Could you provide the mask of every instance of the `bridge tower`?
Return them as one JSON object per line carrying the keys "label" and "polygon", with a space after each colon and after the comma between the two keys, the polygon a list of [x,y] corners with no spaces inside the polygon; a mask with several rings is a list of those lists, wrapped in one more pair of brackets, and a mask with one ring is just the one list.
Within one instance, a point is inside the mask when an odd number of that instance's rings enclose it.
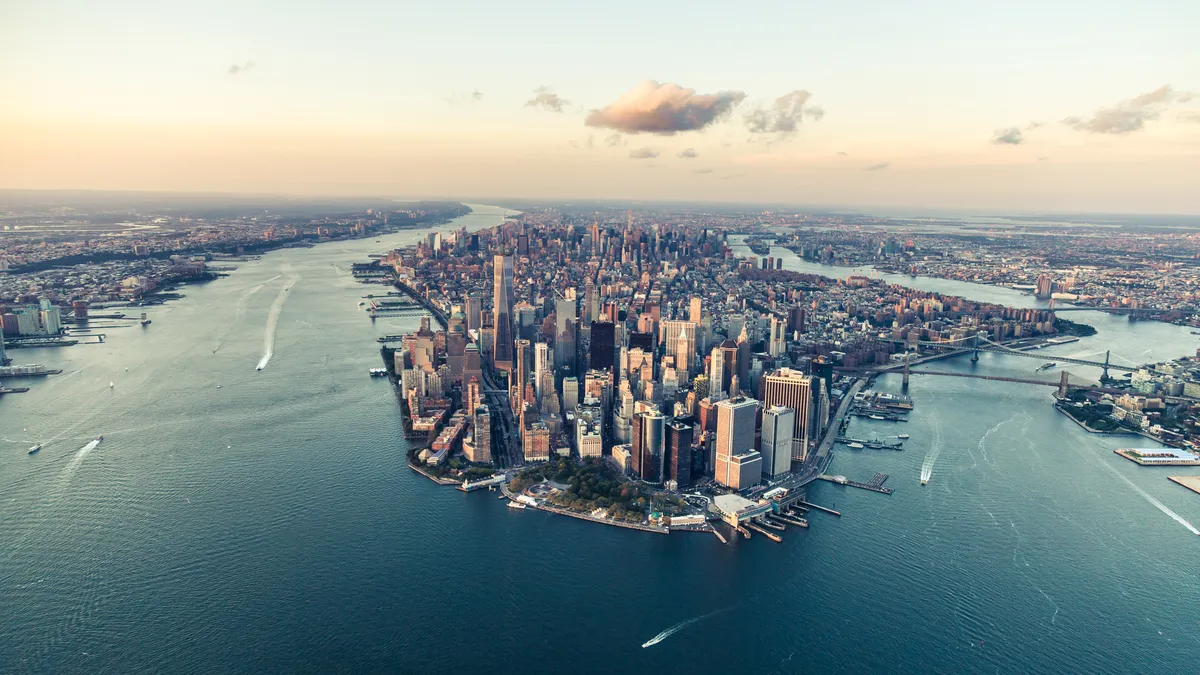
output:
{"label": "bridge tower", "polygon": [[977,332],[974,336],[973,345],[973,352],[971,360],[972,363],[977,363],[979,359],[979,335]]}
{"label": "bridge tower", "polygon": [[909,386],[910,370],[910,366],[909,361],[910,353],[906,351],[904,358],[904,365],[902,385],[902,391],[907,392]]}
{"label": "bridge tower", "polygon": [[1106,355],[1102,374],[1100,379],[1101,383],[1107,383],[1110,379],[1108,368],[1109,368],[1110,358],[1110,350],[1106,350]]}
{"label": "bridge tower", "polygon": [[1060,381],[1058,391],[1059,398],[1064,398],[1067,396],[1068,388],[1068,372],[1064,369],[1060,374]]}

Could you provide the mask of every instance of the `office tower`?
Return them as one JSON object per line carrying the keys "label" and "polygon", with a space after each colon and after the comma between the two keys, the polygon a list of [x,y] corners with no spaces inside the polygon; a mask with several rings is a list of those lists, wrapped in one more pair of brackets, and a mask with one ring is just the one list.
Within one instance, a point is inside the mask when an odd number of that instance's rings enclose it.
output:
{"label": "office tower", "polygon": [[779,406],[790,408],[795,411],[795,415],[791,457],[795,461],[802,461],[806,458],[810,437],[810,420],[812,413],[812,379],[804,375],[799,371],[788,368],[784,368],[763,377],[763,404],[768,407]]}
{"label": "office tower", "polygon": [[464,381],[468,381],[472,377],[482,380],[482,370],[480,350],[478,345],[474,343],[470,343],[465,346],[464,353],[464,358],[463,375]]}
{"label": "office tower", "polygon": [[482,386],[481,382],[477,377],[472,377],[467,382],[463,391],[463,408],[468,411],[474,411],[478,406],[483,405]]}
{"label": "office tower", "polygon": [[615,325],[607,322],[592,322],[591,327],[591,338],[589,358],[589,368],[593,370],[607,370],[615,375]]}
{"label": "office tower", "polygon": [[694,333],[689,334],[686,329],[680,332],[674,343],[668,343],[674,345],[675,366],[680,381],[686,383],[689,379],[693,358],[695,351]]}
{"label": "office tower", "polygon": [[569,375],[574,375],[576,371],[576,302],[572,293],[568,293],[569,297],[560,298],[555,301],[556,326],[555,343],[555,370],[564,370]]}
{"label": "office tower", "polygon": [[585,308],[583,318],[586,324],[590,324],[599,321],[599,296],[598,291],[594,283],[589,280],[585,286]]}
{"label": "office tower", "polygon": [[789,334],[798,332],[802,334],[805,330],[805,325],[806,313],[804,308],[799,305],[795,305],[789,309],[788,320],[788,325],[787,329]]}
{"label": "office tower", "polygon": [[787,341],[786,332],[786,325],[783,320],[773,315],[770,319],[770,334],[768,344],[768,353],[773,357],[777,358],[783,355],[786,351],[786,345]]}
{"label": "office tower", "polygon": [[744,385],[749,381],[749,375],[751,352],[751,346],[748,334],[748,326],[744,323],[736,343],[737,347],[737,368],[736,373],[740,382]]}
{"label": "office tower", "polygon": [[464,311],[467,330],[474,330],[478,331],[482,326],[482,300],[478,291],[471,290],[468,294],[465,300]]}
{"label": "office tower", "polygon": [[477,463],[491,463],[491,431],[490,412],[488,406],[480,405],[475,408],[474,415],[474,435],[473,452],[468,457],[469,461]]}
{"label": "office tower", "polygon": [[719,394],[725,391],[724,385],[725,379],[725,369],[724,364],[725,352],[719,347],[714,347],[710,355],[708,379],[708,387],[710,396],[714,394]]}
{"label": "office tower", "polygon": [[811,373],[814,378],[823,380],[827,394],[833,391],[833,363],[826,357],[822,355],[813,359],[810,365]]}
{"label": "office tower", "polygon": [[656,409],[648,412],[641,412],[634,415],[632,426],[632,437],[631,442],[633,471],[636,476],[649,483],[662,483],[664,436],[665,419]]}
{"label": "office tower", "polygon": [[795,426],[795,410],[781,406],[772,406],[764,409],[762,417],[761,436],[761,447],[763,476],[769,479],[776,479],[791,471],[792,443]]}
{"label": "office tower", "polygon": [[716,406],[717,415],[715,473],[715,479],[721,484],[734,487],[738,480],[731,465],[731,458],[755,449],[755,428],[758,406],[758,401],[743,396],[718,402]]}
{"label": "office tower", "polygon": [[700,374],[695,377],[692,382],[692,389],[696,396],[697,401],[708,397],[709,393],[709,376],[705,374]]}
{"label": "office tower", "polygon": [[544,385],[545,375],[551,370],[549,345],[544,342],[538,342],[534,347],[534,382],[537,398],[539,402],[543,399],[545,392]]}
{"label": "office tower", "polygon": [[689,321],[675,321],[663,321],[659,324],[662,342],[668,351],[673,350],[679,335],[685,332],[693,337],[693,348],[694,346],[694,337],[697,324]]}
{"label": "office tower", "polygon": [[562,388],[563,386],[563,411],[568,412],[572,411],[577,407],[579,400],[579,385],[577,377],[568,377],[563,379]]}
{"label": "office tower", "polygon": [[689,310],[689,319],[692,323],[697,324],[701,323],[703,314],[702,311],[702,298],[695,296],[690,299]]}
{"label": "office tower", "polygon": [[3,330],[0,330],[0,366],[7,365],[7,359],[4,345],[4,341],[3,337],[4,333]]}
{"label": "office tower", "polygon": [[516,397],[521,400],[524,399],[526,387],[529,383],[531,346],[529,341],[524,339],[517,339],[514,344],[514,368],[515,376],[510,380],[516,388]]}
{"label": "office tower", "polygon": [[538,327],[537,320],[537,311],[535,307],[527,302],[523,301],[518,303],[514,311],[515,318],[514,323],[516,336],[528,340],[532,342],[535,338]]}
{"label": "office tower", "polygon": [[1050,276],[1045,274],[1037,276],[1035,294],[1038,299],[1047,299],[1052,297],[1053,293],[1053,282]]}
{"label": "office tower", "polygon": [[694,419],[689,416],[682,416],[674,419],[667,427],[667,440],[664,459],[664,463],[667,468],[667,479],[675,481],[678,489],[682,490],[692,486],[692,448],[695,424]]}
{"label": "office tower", "polygon": [[729,479],[728,486],[736,490],[746,489],[762,481],[762,456],[758,451],[749,450],[732,455],[729,459],[727,475]]}
{"label": "office tower", "polygon": [[739,348],[737,343],[730,339],[726,339],[721,343],[720,348],[722,355],[723,368],[722,373],[721,386],[720,390],[727,393],[731,393],[732,378],[739,373]]}
{"label": "office tower", "polygon": [[452,333],[446,336],[446,342],[447,364],[450,370],[451,376],[454,382],[463,382],[465,369],[466,357],[466,337],[459,333]]}
{"label": "office tower", "polygon": [[493,262],[494,271],[493,318],[495,331],[493,355],[493,360],[496,367],[502,370],[510,370],[513,362],[513,344],[514,336],[512,311],[514,303],[513,288],[513,257],[504,255],[496,255]]}
{"label": "office tower", "polygon": [[629,349],[640,348],[647,352],[653,351],[654,345],[654,339],[653,334],[635,331],[629,333]]}

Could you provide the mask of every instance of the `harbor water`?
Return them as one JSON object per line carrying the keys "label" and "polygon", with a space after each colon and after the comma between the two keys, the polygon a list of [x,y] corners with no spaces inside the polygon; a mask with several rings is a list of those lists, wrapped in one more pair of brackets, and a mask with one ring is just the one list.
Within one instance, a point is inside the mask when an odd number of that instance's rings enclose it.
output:
{"label": "harbor water", "polygon": [[[909,392],[916,406],[907,423],[854,419],[847,435],[865,439],[910,434],[903,452],[837,448],[831,471],[861,482],[887,472],[891,496],[821,482],[808,498],[844,515],[809,514],[809,529],[787,528],[779,545],[758,534],[723,545],[710,534],[641,534],[531,510],[508,509],[488,491],[465,493],[436,485],[408,470],[398,405],[386,380],[367,376],[380,362],[376,337],[414,330],[416,317],[368,318],[357,301],[382,289],[353,281],[350,264],[424,236],[417,231],[269,253],[215,282],[184,288],[185,298],[148,311],[153,325],[108,330],[105,343],[21,351],[20,359],[64,370],[0,401],[0,673],[516,672],[821,673],[834,672],[1191,673],[1200,647],[1199,539],[1186,525],[1200,522],[1200,498],[1165,478],[1198,470],[1139,468],[1111,451],[1146,439],[1089,435],[1051,407],[1050,387],[914,375]],[[1195,352],[1197,340],[1184,328],[1080,312],[1100,333],[1051,352],[1085,358],[1112,348],[1114,361],[1167,358]],[[1031,377],[1037,361],[984,353],[977,365],[962,357],[927,367]],[[903,278],[1010,305],[1033,300],[1006,289]],[[505,212],[482,206],[444,230],[494,226]],[[881,378],[878,388],[899,391],[899,375]],[[932,479],[921,488],[918,475],[928,462]]]}

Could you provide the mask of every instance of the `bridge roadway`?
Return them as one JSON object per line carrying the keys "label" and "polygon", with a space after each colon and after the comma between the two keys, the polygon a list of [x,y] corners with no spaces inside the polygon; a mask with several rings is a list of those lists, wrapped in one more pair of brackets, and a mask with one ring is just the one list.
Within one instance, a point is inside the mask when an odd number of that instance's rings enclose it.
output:
{"label": "bridge roadway", "polygon": [[[951,342],[940,342],[920,341],[915,344],[924,347],[936,349],[948,349],[966,351],[981,351],[1029,358],[1046,361],[1050,361],[1095,367],[1103,369],[1133,372],[1138,370],[1143,366],[1125,366],[1112,363],[1108,361],[1102,362],[1032,352],[1009,348],[984,338],[979,338],[979,344],[975,344],[975,337]],[[901,340],[884,339],[880,341],[901,344],[914,344]],[[902,367],[903,364],[897,364],[890,367]]]}

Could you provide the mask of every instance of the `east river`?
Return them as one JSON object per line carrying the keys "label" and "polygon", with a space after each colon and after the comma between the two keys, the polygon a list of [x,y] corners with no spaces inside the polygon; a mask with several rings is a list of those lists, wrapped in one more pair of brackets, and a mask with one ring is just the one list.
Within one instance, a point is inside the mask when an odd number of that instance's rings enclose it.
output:
{"label": "east river", "polygon": [[[366,370],[380,364],[375,336],[415,329],[416,319],[369,320],[356,303],[373,288],[350,279],[349,264],[424,235],[411,232],[271,253],[210,284],[184,288],[185,298],[151,310],[152,326],[109,330],[105,344],[12,352],[16,360],[65,369],[0,400],[0,672],[224,672],[818,673],[835,672],[1192,673],[1200,650],[1200,539],[1181,522],[1200,523],[1200,498],[1164,478],[1197,470],[1140,468],[1110,452],[1146,439],[1089,435],[1052,409],[1048,387],[914,376],[910,392],[917,405],[909,424],[853,421],[851,435],[911,435],[904,452],[837,449],[832,471],[860,480],[888,472],[891,497],[820,482],[809,499],[843,512],[840,519],[812,513],[809,531],[788,530],[781,545],[760,537],[723,546],[710,534],[644,534],[502,505],[491,493],[465,494],[438,486],[406,469],[398,405],[386,382],[368,378]],[[1187,329],[1080,312],[1100,333],[1053,353],[1145,361],[1194,353],[1198,341]],[[1029,305],[1033,299],[1005,289],[898,276],[901,283],[1008,304]],[[1029,377],[1037,361],[986,353],[975,367],[964,357],[935,367]],[[472,229],[497,224],[501,209],[480,207],[462,220]],[[791,260],[790,268],[844,277],[845,270]],[[919,486],[920,467],[932,462],[931,483]],[[886,376],[878,386],[898,390],[899,376]]]}

